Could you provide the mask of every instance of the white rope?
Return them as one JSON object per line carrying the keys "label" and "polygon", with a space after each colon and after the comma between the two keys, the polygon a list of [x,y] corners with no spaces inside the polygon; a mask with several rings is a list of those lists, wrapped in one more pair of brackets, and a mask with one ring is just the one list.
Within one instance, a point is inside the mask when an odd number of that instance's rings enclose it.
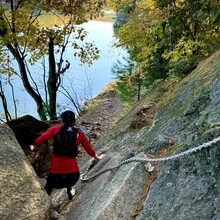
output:
{"label": "white rope", "polygon": [[93,179],[105,172],[115,169],[125,164],[133,162],[156,162],[172,160],[179,158],[184,156],[198,151],[208,147],[220,141],[220,136],[218,137],[213,139],[213,140],[203,144],[191,149],[185,151],[178,154],[163,158],[154,158],[156,159],[148,158],[138,158],[134,157],[126,160],[122,162],[115,166],[107,167],[91,176],[91,177],[86,178],[86,174],[83,174],[80,179],[83,181],[88,181]]}

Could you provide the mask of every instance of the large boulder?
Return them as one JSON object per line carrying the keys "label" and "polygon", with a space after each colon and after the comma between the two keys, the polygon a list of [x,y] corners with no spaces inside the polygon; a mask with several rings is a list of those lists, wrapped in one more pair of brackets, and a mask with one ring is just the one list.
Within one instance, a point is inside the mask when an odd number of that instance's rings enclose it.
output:
{"label": "large boulder", "polygon": [[44,144],[41,148],[39,152],[35,155],[30,149],[30,145],[32,145],[37,137],[38,137],[50,127],[50,125],[49,124],[38,120],[30,115],[25,115],[21,117],[10,121],[6,123],[13,131],[18,142],[34,168],[36,172],[39,177],[44,177],[48,175],[48,174],[50,163],[52,153],[52,149],[50,147],[49,142]]}
{"label": "large boulder", "polygon": [[25,148],[30,145],[33,144],[34,141],[42,132],[50,127],[47,123],[40,121],[30,115],[25,115],[17,119],[12,120],[6,123],[13,131],[20,145],[22,145],[23,148]]}
{"label": "large boulder", "polygon": [[46,220],[50,218],[50,213],[51,203],[49,197],[44,190],[41,185],[35,172],[20,146],[12,130],[5,124],[0,124],[0,178],[1,179],[0,184],[1,191],[0,202],[0,220],[19,220],[23,219],[40,220]]}

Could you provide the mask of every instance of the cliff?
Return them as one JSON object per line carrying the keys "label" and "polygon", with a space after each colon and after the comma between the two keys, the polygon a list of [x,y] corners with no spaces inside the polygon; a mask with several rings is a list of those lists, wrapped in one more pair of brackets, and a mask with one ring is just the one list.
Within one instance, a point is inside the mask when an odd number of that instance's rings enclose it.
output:
{"label": "cliff", "polygon": [[[97,150],[106,152],[107,158],[93,167],[87,177],[97,173],[104,169],[108,170],[89,182],[80,181],[77,185],[77,194],[73,201],[67,204],[60,213],[68,219],[138,219],[153,220],[157,219],[166,220],[171,219],[180,220],[189,219],[193,220],[204,219],[220,219],[220,200],[219,195],[220,189],[219,172],[220,158],[219,143],[220,128],[220,50],[200,64],[195,70],[179,83],[174,79],[168,80],[155,88],[130,111],[124,117],[120,119],[108,135],[101,139],[95,146]],[[134,161],[109,170],[112,167],[130,158],[140,158],[144,160]],[[147,158],[165,158],[169,159],[148,163]],[[81,164],[82,172],[85,159]]]}
{"label": "cliff", "polygon": [[[112,119],[111,130],[105,129],[104,133],[93,143],[97,153],[106,152],[106,158],[96,163],[86,155],[78,159],[81,172],[81,179],[75,186],[76,194],[70,202],[64,190],[55,191],[51,197],[53,210],[53,219],[96,220],[106,219],[111,220],[126,220],[130,219],[143,220],[168,220],[172,219],[179,220],[220,220],[220,175],[219,171],[220,165],[220,73],[220,50],[211,56],[205,60],[191,73],[180,82],[176,78],[171,78],[157,86],[146,94],[142,100],[128,112],[121,117],[117,122],[113,121],[114,116],[120,116],[119,111],[113,108],[117,103],[111,104],[110,98],[105,102],[100,102],[102,107],[107,103],[110,113],[103,120],[100,116],[100,121],[93,121],[94,128],[104,122]],[[94,111],[78,120],[83,123],[93,116]],[[0,166],[4,166],[6,160],[6,156],[1,158]],[[42,211],[42,206],[37,201],[38,208]],[[42,215],[47,219],[49,214]],[[44,211],[48,214],[48,207]],[[10,147],[10,141],[6,143]],[[41,192],[38,185],[38,193]]]}

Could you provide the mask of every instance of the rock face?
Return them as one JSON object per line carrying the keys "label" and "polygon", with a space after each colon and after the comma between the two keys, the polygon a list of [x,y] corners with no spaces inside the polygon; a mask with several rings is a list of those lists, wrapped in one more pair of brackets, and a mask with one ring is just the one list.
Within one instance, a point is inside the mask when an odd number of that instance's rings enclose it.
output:
{"label": "rock face", "polygon": [[[143,189],[143,184],[148,175],[143,166],[138,163],[131,163],[118,169],[117,172],[107,172],[95,179],[91,182],[81,184],[80,182],[76,185],[77,191],[77,196],[65,207],[64,212],[68,211],[65,216],[68,219],[74,219],[78,220],[83,219],[129,219],[131,211],[135,209],[138,202],[139,198],[142,193]],[[117,164],[122,160],[120,154],[109,154],[107,159],[97,164],[94,171],[96,172],[104,167],[112,166],[112,163]]]}
{"label": "rock face", "polygon": [[39,183],[38,178],[35,172],[16,139],[14,134],[10,128],[5,124],[0,125],[0,180],[1,178],[0,185],[1,190],[0,203],[0,220],[19,220],[23,219],[40,220],[38,219],[45,220],[50,219],[50,211],[51,203],[47,195],[42,188],[41,184]]}
{"label": "rock face", "polygon": [[50,127],[50,125],[44,122],[40,121],[36,119],[30,115],[25,115],[17,119],[12,120],[6,123],[12,129],[14,133],[16,138],[24,152],[33,166],[38,176],[38,177],[42,177],[47,176],[50,164],[51,154],[52,156],[52,150],[49,148],[47,143],[46,143],[42,146],[40,151],[36,154],[31,151],[30,149],[30,145],[33,145],[36,138],[38,137],[45,131]]}
{"label": "rock face", "polygon": [[[157,86],[151,91],[132,109],[118,121],[108,135],[99,139],[94,146],[97,153],[106,152],[106,158],[96,163],[86,155],[78,159],[82,179],[75,185],[76,194],[72,200],[68,201],[65,190],[54,191],[51,197],[52,203],[58,219],[75,220],[156,220],[220,220],[220,214],[220,136],[220,50],[203,62],[189,75],[179,82],[174,77]],[[25,213],[27,219],[48,219],[50,203],[42,189],[33,170],[21,150],[9,127],[1,124],[1,142],[0,155],[1,181],[2,191],[0,211],[0,219],[26,219],[21,216]],[[214,143],[206,145],[214,139],[218,140]],[[96,121],[95,125],[101,125],[101,121]],[[199,148],[195,153],[194,148]],[[167,158],[165,161],[159,158]]]}
{"label": "rock face", "polygon": [[[91,175],[101,170],[118,164],[126,159],[135,157],[147,159],[143,153],[152,159],[177,155],[176,158],[165,161],[155,162],[151,164],[154,169],[149,172],[145,170],[146,164],[137,162],[129,163],[104,173],[88,183],[80,181],[76,184],[77,193],[74,199],[62,208],[61,212],[68,220],[73,219],[89,220],[104,219],[125,220],[129,219],[148,220],[168,220],[172,219],[179,220],[211,220],[220,219],[220,175],[219,171],[220,165],[220,140],[208,147],[201,147],[196,153],[189,150],[220,137],[220,50],[204,62],[181,82],[177,83],[175,79],[168,80],[154,89],[117,123],[108,135],[97,142],[95,146],[97,151],[106,150],[107,158],[101,161],[90,170]],[[82,174],[86,170],[87,158],[79,159]],[[187,154],[180,154],[188,150]]]}

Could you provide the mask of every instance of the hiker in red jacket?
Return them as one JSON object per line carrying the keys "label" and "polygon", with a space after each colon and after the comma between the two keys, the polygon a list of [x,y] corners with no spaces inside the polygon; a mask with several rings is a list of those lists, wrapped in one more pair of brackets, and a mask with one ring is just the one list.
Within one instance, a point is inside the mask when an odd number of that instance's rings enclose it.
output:
{"label": "hiker in red jacket", "polygon": [[75,121],[75,115],[72,111],[68,111],[63,112],[60,116],[62,120],[61,125],[57,125],[50,128],[43,134],[35,140],[34,146],[34,150],[38,150],[43,143],[53,138],[53,153],[51,161],[50,170],[45,187],[46,192],[50,195],[53,188],[61,189],[62,188],[67,188],[67,193],[70,200],[72,199],[74,193],[72,191],[72,186],[76,184],[80,176],[79,169],[76,158],[78,149],[77,148],[80,143],[82,146],[89,155],[97,160],[104,159],[105,155],[98,156],[93,148],[90,144],[84,133],[81,130],[74,127]]}

